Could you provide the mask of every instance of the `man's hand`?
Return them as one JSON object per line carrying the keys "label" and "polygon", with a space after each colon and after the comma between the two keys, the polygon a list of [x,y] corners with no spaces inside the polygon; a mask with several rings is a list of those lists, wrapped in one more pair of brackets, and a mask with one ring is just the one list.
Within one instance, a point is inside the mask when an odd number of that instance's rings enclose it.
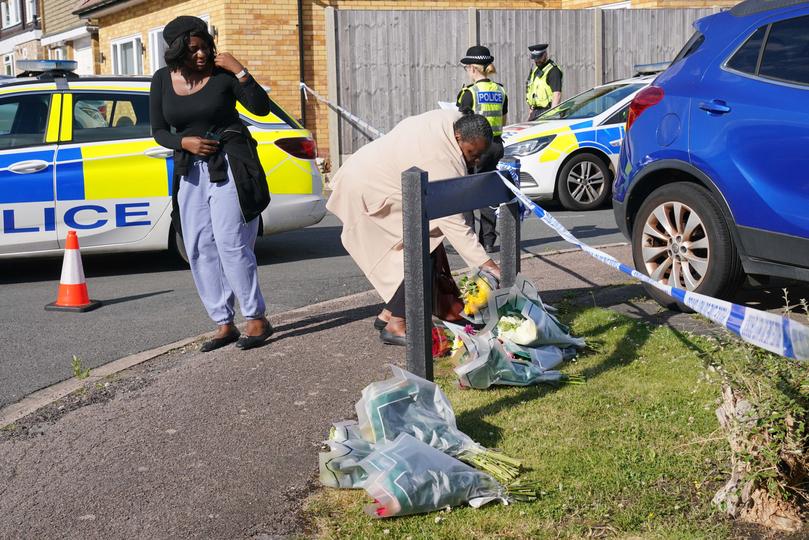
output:
{"label": "man's hand", "polygon": [[188,137],[183,137],[181,143],[182,148],[192,154],[202,156],[209,156],[214,154],[218,149],[219,144],[218,141],[207,139],[197,136],[190,136]]}
{"label": "man's hand", "polygon": [[242,71],[244,67],[234,56],[226,52],[218,53],[214,60],[215,65],[220,68],[233,73],[234,75]]}
{"label": "man's hand", "polygon": [[501,273],[500,268],[491,258],[484,263],[479,267],[488,271],[491,273],[499,280],[501,279]]}

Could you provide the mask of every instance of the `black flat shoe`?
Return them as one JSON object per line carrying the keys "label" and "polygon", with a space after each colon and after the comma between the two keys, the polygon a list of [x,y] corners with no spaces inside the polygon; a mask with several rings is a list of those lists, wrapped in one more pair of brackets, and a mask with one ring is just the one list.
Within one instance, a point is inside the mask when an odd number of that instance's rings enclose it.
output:
{"label": "black flat shoe", "polygon": [[203,343],[200,348],[200,352],[209,352],[220,348],[225,346],[238,340],[240,336],[237,332],[221,338],[214,338],[210,340]]}
{"label": "black flat shoe", "polygon": [[243,336],[239,338],[236,344],[236,347],[242,350],[248,350],[262,345],[274,332],[272,325],[268,323],[268,326],[264,332],[257,336]]}
{"label": "black flat shoe", "polygon": [[406,335],[402,336],[396,335],[384,329],[380,333],[380,340],[385,344],[389,345],[402,346],[406,346]]}
{"label": "black flat shoe", "polygon": [[374,328],[378,331],[382,331],[387,325],[388,323],[380,318],[378,316],[373,323]]}

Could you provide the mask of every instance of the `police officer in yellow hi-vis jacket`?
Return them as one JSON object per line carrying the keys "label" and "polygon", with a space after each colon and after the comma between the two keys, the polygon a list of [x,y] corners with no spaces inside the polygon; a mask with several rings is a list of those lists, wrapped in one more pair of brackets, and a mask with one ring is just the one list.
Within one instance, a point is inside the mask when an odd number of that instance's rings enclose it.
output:
{"label": "police officer in yellow hi-vis jacket", "polygon": [[[498,161],[503,157],[503,147],[502,134],[508,107],[507,95],[502,85],[489,79],[489,76],[497,73],[493,64],[494,58],[487,47],[473,46],[468,49],[465,56],[461,60],[469,77],[470,83],[462,88],[458,95],[456,104],[461,111],[467,109],[484,116],[492,127],[493,140],[489,150],[482,155],[473,172],[486,172],[496,170]],[[479,240],[488,254],[493,252],[497,235],[495,210],[488,207],[480,209],[481,222],[479,232]],[[464,216],[468,225],[473,226],[474,217],[473,212],[467,212]]]}
{"label": "police officer in yellow hi-vis jacket", "polygon": [[530,110],[528,121],[533,121],[544,112],[558,105],[561,101],[562,79],[562,71],[548,56],[548,44],[538,44],[527,47],[535,64],[530,73],[526,85],[526,100]]}

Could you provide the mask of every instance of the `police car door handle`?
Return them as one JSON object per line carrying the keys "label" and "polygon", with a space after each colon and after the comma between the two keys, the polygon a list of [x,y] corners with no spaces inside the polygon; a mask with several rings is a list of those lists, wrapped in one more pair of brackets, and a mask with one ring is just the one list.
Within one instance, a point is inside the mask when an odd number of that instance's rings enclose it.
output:
{"label": "police car door handle", "polygon": [[699,108],[709,113],[716,114],[724,114],[730,112],[731,108],[722,100],[715,99],[708,102],[702,102],[699,104]]}
{"label": "police car door handle", "polygon": [[27,160],[11,164],[8,168],[9,171],[17,174],[29,174],[41,171],[50,166],[50,163],[42,160]]}
{"label": "police car door handle", "polygon": [[146,156],[158,159],[165,159],[173,156],[174,151],[163,147],[153,147],[143,151]]}

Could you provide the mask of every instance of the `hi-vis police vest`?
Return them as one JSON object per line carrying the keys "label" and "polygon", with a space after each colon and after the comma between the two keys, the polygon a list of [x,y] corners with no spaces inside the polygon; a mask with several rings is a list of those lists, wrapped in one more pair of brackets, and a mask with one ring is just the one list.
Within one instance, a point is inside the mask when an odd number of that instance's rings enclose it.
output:
{"label": "hi-vis police vest", "polygon": [[464,92],[468,91],[471,92],[473,99],[473,108],[474,112],[485,117],[491,126],[495,137],[502,135],[503,129],[503,111],[506,95],[504,88],[498,83],[491,81],[479,81],[471,85],[465,86],[458,95],[457,102],[459,105]]}
{"label": "hi-vis police vest", "polygon": [[552,104],[553,92],[547,81],[547,77],[552,68],[559,68],[554,62],[548,61],[542,69],[536,66],[531,71],[527,80],[526,101],[530,108],[547,108]]}

